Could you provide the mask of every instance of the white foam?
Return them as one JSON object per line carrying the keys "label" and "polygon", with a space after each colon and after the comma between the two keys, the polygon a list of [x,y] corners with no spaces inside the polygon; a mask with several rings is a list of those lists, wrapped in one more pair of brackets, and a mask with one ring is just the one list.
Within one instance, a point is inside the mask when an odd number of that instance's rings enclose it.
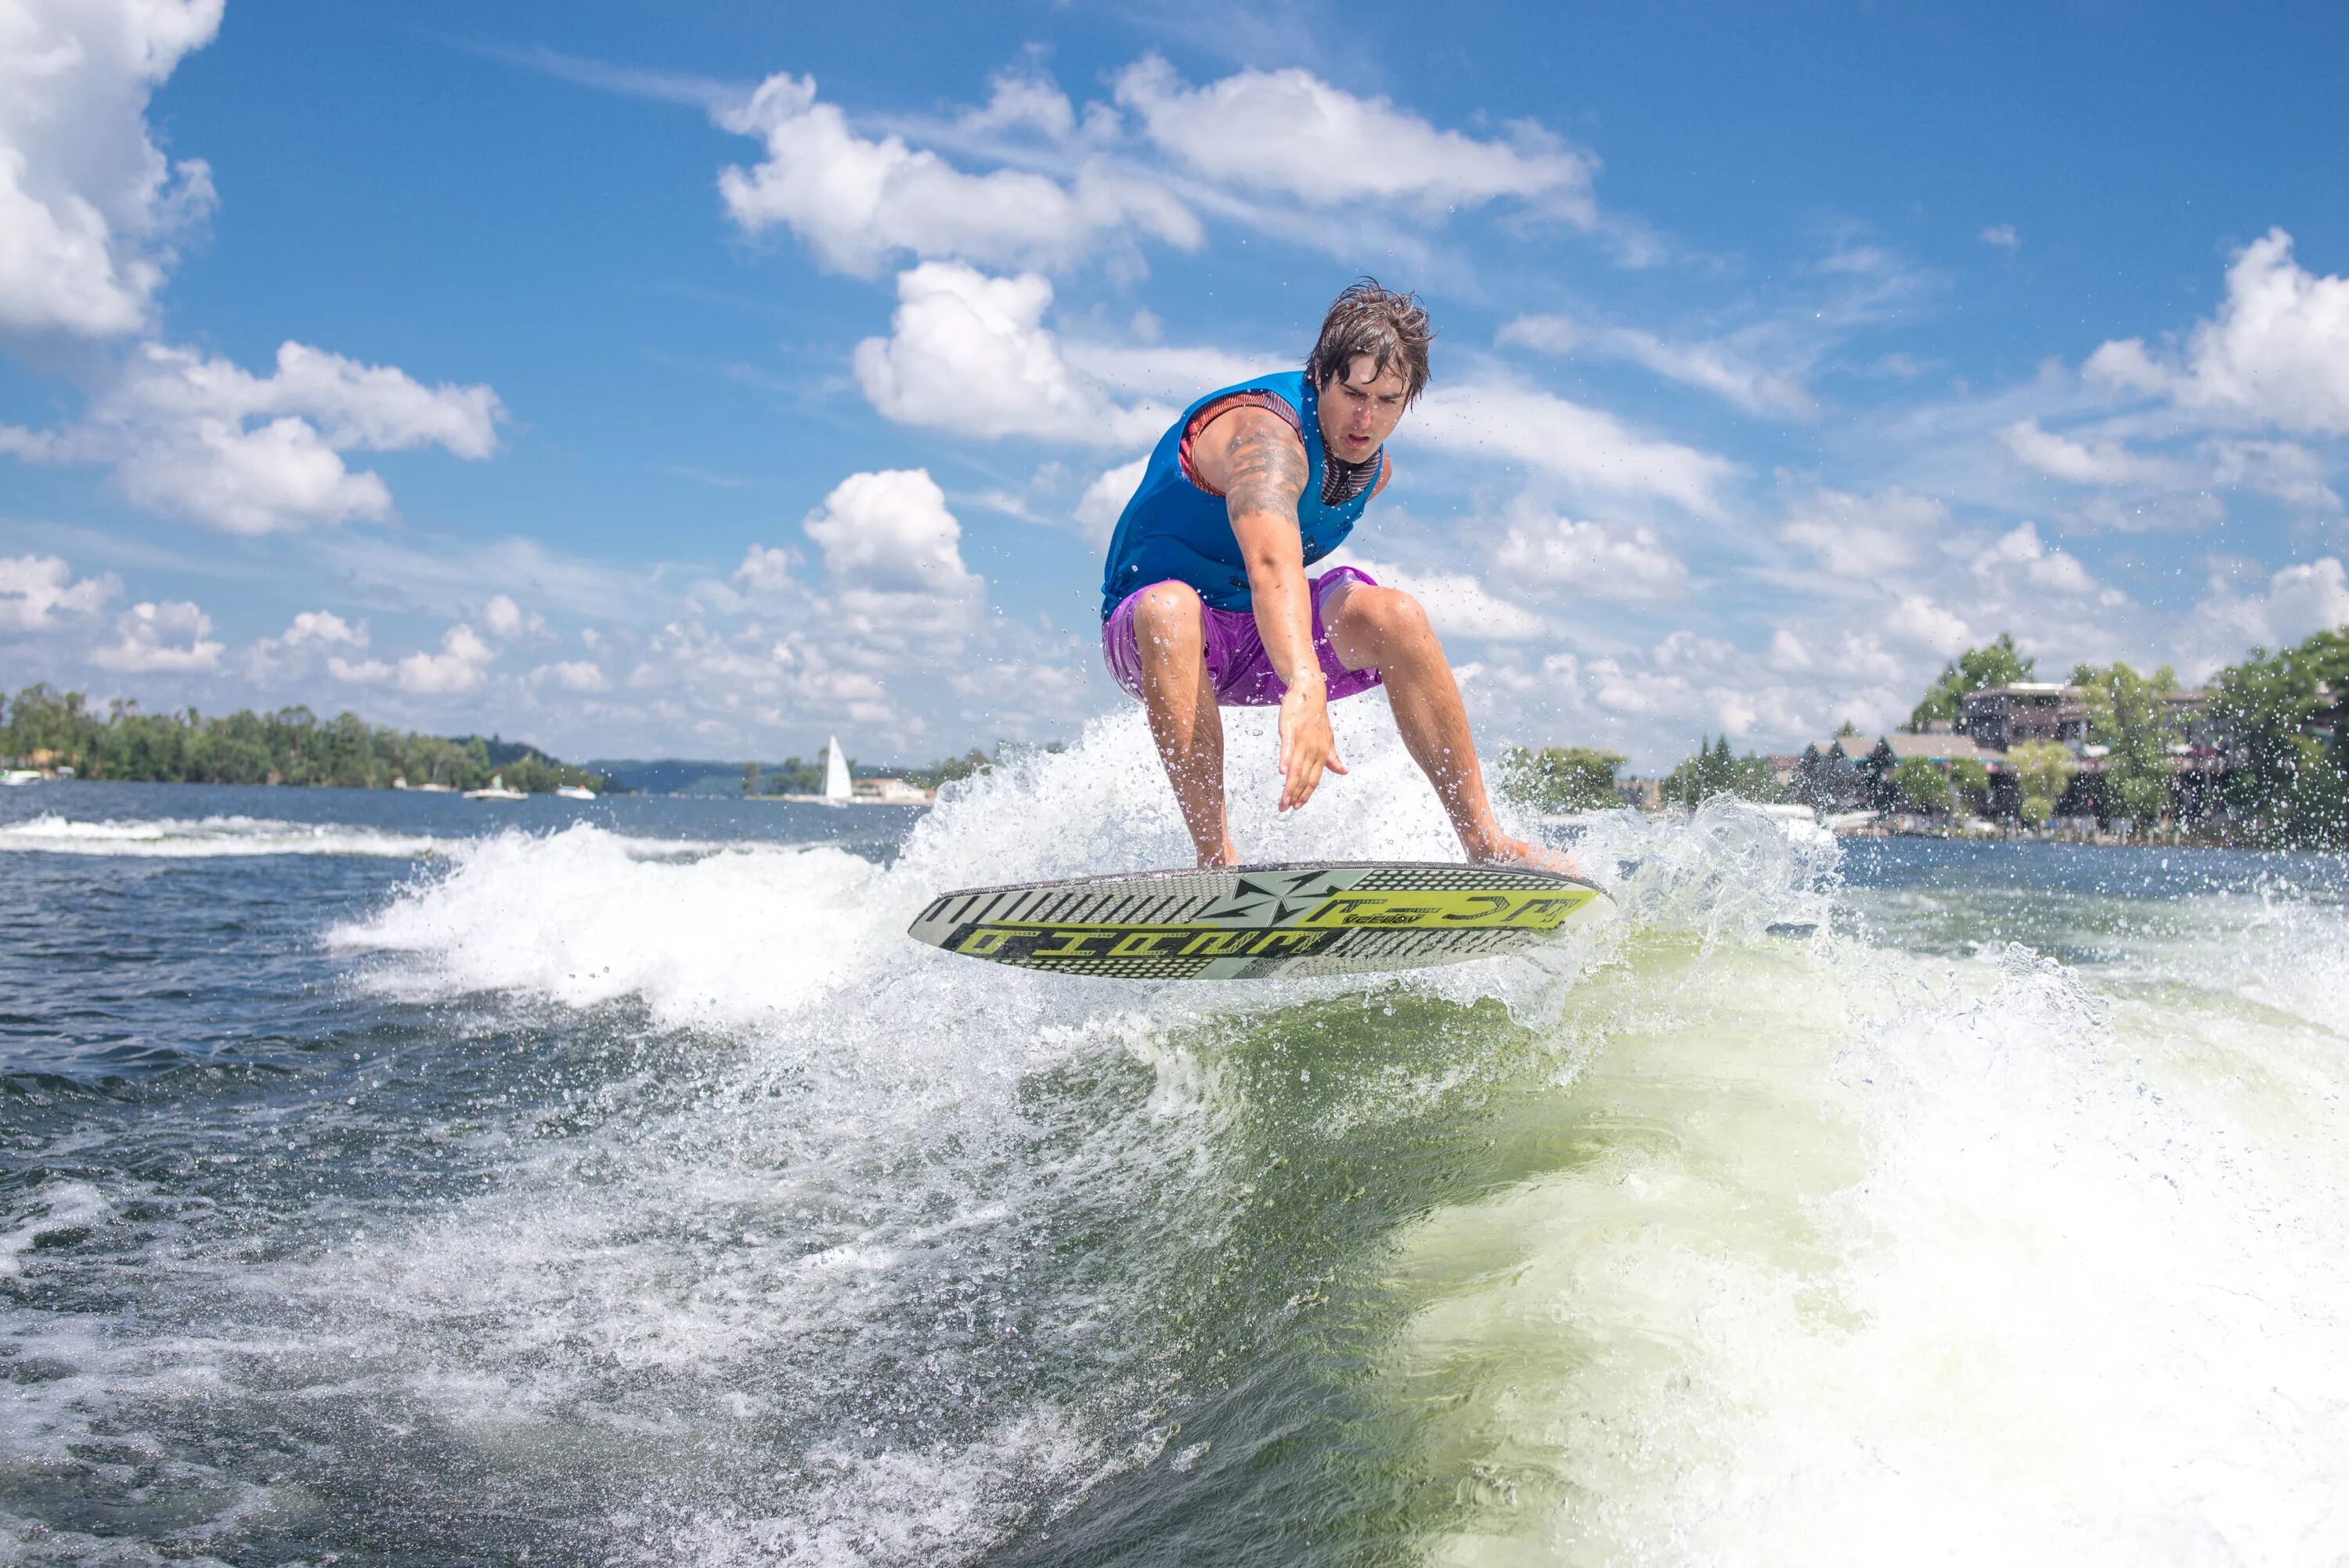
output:
{"label": "white foam", "polygon": [[663,1024],[753,1026],[845,980],[851,962],[878,935],[866,893],[879,874],[872,863],[836,849],[763,845],[719,848],[632,839],[585,823],[545,836],[512,832],[440,844],[446,869],[411,886],[374,915],[333,929],[328,943],[341,952],[398,957],[370,971],[372,982],[393,994],[418,998],[505,990],[582,1007],[631,995],[642,998]]}
{"label": "white foam", "polygon": [[[1460,1481],[1430,1560],[1731,1563],[2302,1561],[2349,1553],[2349,1187],[2331,910],[2241,905],[2200,944],[2130,933],[2127,963],[2089,978],[2013,954],[1952,965],[1837,940],[1771,942],[1771,924],[1826,921],[1837,892],[1835,847],[1724,802],[1682,822],[1607,813],[1587,820],[1580,852],[1627,913],[1607,936],[1547,957],[1423,972],[1397,984],[1462,1003],[1494,996],[1551,1034],[1558,1121],[1577,1135],[1575,1163],[1496,1198],[1443,1209],[1401,1240],[1398,1284],[1421,1307],[1382,1358],[1402,1418],[1350,1435],[1401,1443],[1396,1473]],[[605,1468],[608,1537],[657,1562],[968,1563],[1099,1477],[1158,1461],[1174,1386],[1149,1313],[1171,1270],[1213,1272],[1247,1187],[1246,1119],[1289,1114],[1248,1063],[1247,1015],[1390,983],[1138,986],[976,965],[909,942],[903,927],[941,889],[1185,862],[1188,846],[1138,717],[1099,722],[1070,754],[1025,758],[951,791],[885,869],[828,846],[658,844],[590,826],[440,842],[434,866],[329,939],[381,993],[436,1005],[485,994],[564,1008],[642,1007],[611,1015],[636,1068],[550,1123],[471,1107],[431,1135],[466,1140],[493,1174],[479,1193],[256,1268],[240,1249],[176,1262],[175,1287],[255,1304],[253,1330],[163,1354],[192,1398],[241,1356],[318,1358],[338,1396],[428,1415],[437,1441]],[[1231,716],[1235,830],[1251,859],[1457,858],[1449,827],[1373,700],[1339,712],[1352,774],[1299,815],[1275,816],[1269,715]],[[1457,1038],[1335,1096],[1315,1129],[1331,1140],[1484,1091],[1474,1040]],[[101,1343],[71,1387],[96,1407],[142,1374]],[[2315,980],[2286,985],[2261,961],[2295,954]]]}
{"label": "white foam", "polygon": [[[722,851],[648,858],[641,843],[583,823],[558,833],[441,843],[446,870],[415,884],[386,909],[335,930],[332,944],[347,953],[404,955],[370,971],[374,983],[409,997],[502,990],[581,1006],[636,995],[663,1022],[739,1028],[771,1023],[822,998],[877,986],[916,988],[896,999],[891,1016],[907,1028],[1016,996],[1045,1007],[1038,1021],[1077,1025],[1133,995],[1136,988],[973,965],[911,943],[904,929],[936,894],[955,888],[1189,863],[1189,846],[1141,717],[1128,714],[1095,722],[1070,753],[1031,755],[949,790],[885,871],[836,849],[735,845]],[[1278,815],[1269,716],[1228,716],[1235,830],[1251,860],[1371,859],[1458,860],[1459,846],[1425,780],[1378,715],[1344,738],[1353,775],[1329,779],[1307,811]],[[1472,965],[1415,975],[1411,983],[1446,996],[1503,995],[1520,1006],[1548,996],[1609,948],[1601,937],[1529,962]],[[1360,980],[1186,987],[1185,1006],[1246,1011],[1363,985]],[[1785,835],[1715,815],[1729,837],[1750,829],[1785,855]]]}
{"label": "white foam", "polygon": [[1620,1144],[1604,1160],[1431,1218],[1402,1257],[1430,1295],[1389,1363],[1399,1389],[1456,1387],[1465,1403],[1429,1423],[1424,1462],[1461,1475],[1467,1518],[1428,1547],[1429,1562],[1623,1561],[1748,1563],[2318,1562],[2349,1553],[2349,1142],[2337,1120],[2344,1075],[2261,1076],[2255,1096],[2209,1083],[2263,1053],[2214,998],[2190,1062],[2168,1009],[2117,1008],[2075,975],[2018,951],[1996,965],[1951,966],[1830,943],[1790,963],[1723,953],[1694,973],[1626,976],[1590,998],[1642,1020],[1575,1088],[1615,1116],[1658,1115],[1670,1136]]}
{"label": "white foam", "polygon": [[450,841],[339,823],[305,823],[237,816],[216,816],[195,820],[170,819],[84,820],[47,814],[0,826],[0,851],[90,856],[181,859],[285,855],[310,855],[414,859],[440,852]]}
{"label": "white foam", "polygon": [[23,1274],[22,1255],[47,1237],[91,1229],[113,1215],[114,1207],[98,1189],[79,1181],[54,1181],[37,1189],[30,1210],[9,1217],[5,1229],[0,1229],[0,1278],[16,1278]]}
{"label": "white foam", "polygon": [[[1144,987],[982,965],[912,943],[904,927],[947,888],[1186,862],[1187,846],[1144,728],[1131,714],[1093,725],[1072,752],[1019,759],[951,791],[885,870],[832,848],[745,846],[661,857],[595,826],[447,845],[442,864],[330,939],[380,991],[429,1003],[483,992],[581,1009],[627,1001],[672,1028],[646,1064],[687,1102],[637,1114],[582,1149],[549,1144],[483,1196],[440,1219],[272,1281],[333,1318],[363,1301],[428,1365],[446,1325],[463,1325],[491,1384],[434,1383],[429,1399],[481,1429],[559,1411],[605,1424],[696,1406],[712,1421],[796,1419],[810,1431],[900,1397],[971,1406],[978,1429],[941,1434],[935,1420],[833,1435],[786,1460],[763,1495],[631,1525],[670,1561],[957,1562],[975,1555],[1054,1493],[1119,1468],[1137,1439],[1126,1417],[1152,1408],[1154,1326],[1126,1306],[1153,1294],[1169,1246],[1212,1247],[1232,1205],[1195,1196],[1227,1187],[1223,1077],[1183,1041],[1206,1022],[1365,984]],[[1459,856],[1426,782],[1392,738],[1345,737],[1355,769],[1300,815],[1276,821],[1268,715],[1234,724],[1235,828],[1257,859]],[[1547,995],[1571,982],[1578,959],[1560,968],[1502,963],[1430,973],[1462,996]],[[1072,1212],[1130,1234],[1129,1250],[1066,1274],[1025,1262]],[[979,1391],[1016,1388],[1030,1358],[1060,1366],[1049,1398]],[[616,1367],[628,1390],[657,1378],[661,1401],[605,1392]],[[940,1302],[963,1302],[985,1332],[941,1317]],[[1065,1068],[1075,1088],[1042,1094],[1036,1086]]]}

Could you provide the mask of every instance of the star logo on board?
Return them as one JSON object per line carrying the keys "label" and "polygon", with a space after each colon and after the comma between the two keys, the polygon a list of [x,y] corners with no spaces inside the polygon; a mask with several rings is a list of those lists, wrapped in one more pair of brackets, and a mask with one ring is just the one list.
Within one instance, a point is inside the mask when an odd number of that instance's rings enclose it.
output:
{"label": "star logo on board", "polygon": [[1282,926],[1317,907],[1330,893],[1350,885],[1352,879],[1341,873],[1307,872],[1288,873],[1242,873],[1229,895],[1193,918],[1202,923],[1259,928]]}

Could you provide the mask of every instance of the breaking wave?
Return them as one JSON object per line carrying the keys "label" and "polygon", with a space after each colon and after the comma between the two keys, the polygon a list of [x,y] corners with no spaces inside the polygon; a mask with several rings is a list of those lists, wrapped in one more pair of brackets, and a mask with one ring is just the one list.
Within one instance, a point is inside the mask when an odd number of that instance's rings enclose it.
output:
{"label": "breaking wave", "polygon": [[442,852],[449,841],[423,835],[391,832],[367,827],[329,823],[305,823],[236,816],[220,816],[193,820],[78,820],[48,813],[0,826],[0,852],[42,852],[70,855],[181,859],[281,855],[354,856],[387,859],[411,859]]}

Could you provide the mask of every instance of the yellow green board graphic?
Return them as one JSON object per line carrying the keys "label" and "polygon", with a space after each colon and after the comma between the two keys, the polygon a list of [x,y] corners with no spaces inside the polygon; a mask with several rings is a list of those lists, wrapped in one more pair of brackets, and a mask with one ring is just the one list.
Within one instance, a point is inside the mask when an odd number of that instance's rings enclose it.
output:
{"label": "yellow green board graphic", "polygon": [[908,934],[953,954],[1024,967],[1130,979],[1246,978],[1399,970],[1514,954],[1611,912],[1611,901],[1592,883],[1544,872],[1444,864],[1373,862],[1291,865],[1142,873],[955,892],[937,898],[913,924]]}

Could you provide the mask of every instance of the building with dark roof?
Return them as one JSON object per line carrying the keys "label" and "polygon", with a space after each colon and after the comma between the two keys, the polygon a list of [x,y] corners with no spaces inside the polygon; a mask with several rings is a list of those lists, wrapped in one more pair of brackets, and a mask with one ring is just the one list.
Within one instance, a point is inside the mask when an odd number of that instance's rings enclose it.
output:
{"label": "building with dark roof", "polygon": [[2075,748],[2085,743],[2089,725],[2084,689],[2056,683],[2018,682],[1967,693],[1962,700],[1961,714],[1954,728],[1993,751],[2004,752],[2016,744],[2030,741],[2051,741]]}

